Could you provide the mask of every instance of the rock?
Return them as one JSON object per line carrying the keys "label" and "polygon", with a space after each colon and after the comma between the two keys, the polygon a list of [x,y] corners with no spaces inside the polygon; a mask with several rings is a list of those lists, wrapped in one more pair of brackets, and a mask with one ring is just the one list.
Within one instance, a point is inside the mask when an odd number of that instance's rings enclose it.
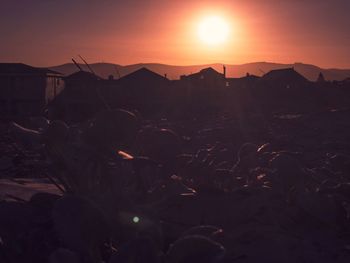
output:
{"label": "rock", "polygon": [[173,131],[169,129],[152,129],[143,131],[138,135],[139,153],[141,155],[146,156],[164,165],[168,166],[176,163],[176,158],[181,152],[181,141],[179,136]]}
{"label": "rock", "polygon": [[255,168],[258,164],[258,157],[257,153],[258,147],[256,144],[250,143],[244,143],[239,149],[237,155],[237,161],[234,165],[232,169],[232,173],[233,172],[235,176],[244,176],[247,181],[248,181],[249,174],[249,170]]}
{"label": "rock", "polygon": [[125,110],[107,110],[97,113],[91,122],[89,127],[83,131],[83,138],[85,139],[86,143],[93,147],[93,148],[98,149],[104,152],[109,151],[126,150],[133,142],[136,136],[137,132],[139,128],[139,122],[136,116],[132,113]]}
{"label": "rock", "polygon": [[221,245],[219,243],[215,242],[208,238],[201,236],[194,236],[187,236],[179,239],[172,244],[167,252],[166,257],[167,263],[188,263],[195,262],[208,263],[212,263],[219,262],[224,257],[225,253],[225,248]]}
{"label": "rock", "polygon": [[183,237],[195,235],[203,236],[209,238],[211,238],[216,234],[223,231],[223,230],[217,227],[209,225],[201,225],[189,229],[184,232],[181,236]]}
{"label": "rock", "polygon": [[272,184],[276,186],[276,187],[280,187],[282,191],[289,191],[292,187],[304,185],[307,176],[298,160],[286,153],[278,153],[270,160],[269,167],[273,170],[274,174],[272,177]]}
{"label": "rock", "polygon": [[8,242],[12,243],[16,242],[16,239],[30,228],[32,224],[32,212],[30,208],[24,203],[14,202],[1,201],[0,204],[0,236],[5,244]]}
{"label": "rock", "polygon": [[161,257],[163,256],[161,252],[157,247],[155,243],[149,238],[142,237],[131,241],[120,247],[116,253],[111,256],[109,263],[139,263],[146,262],[155,263],[159,263],[163,262]]}
{"label": "rock", "polygon": [[78,253],[82,256],[86,257],[90,260],[96,260],[100,259],[100,254],[98,250],[99,246],[109,237],[109,227],[104,214],[95,204],[86,198],[72,195],[65,195],[55,203],[53,210],[53,218],[55,233],[56,231],[58,237],[64,246]]}
{"label": "rock", "polygon": [[61,121],[54,121],[50,123],[50,124],[43,134],[44,141],[47,143],[52,144],[60,144],[65,142],[68,137],[69,131],[69,127],[65,122]]}
{"label": "rock", "polygon": [[74,252],[64,248],[59,248],[55,250],[54,250],[49,257],[49,263],[79,263],[81,262],[80,258],[78,254]]}
{"label": "rock", "polygon": [[50,124],[50,121],[44,117],[31,117],[29,118],[31,126],[33,126],[33,128],[41,132],[42,132],[46,131]]}
{"label": "rock", "polygon": [[302,212],[300,220],[303,225],[308,225],[308,222],[317,229],[321,227],[330,228],[336,229],[337,225],[338,225],[339,207],[333,198],[328,196],[317,193],[305,191],[301,191],[303,192],[296,193],[295,201],[297,206],[302,210]]}
{"label": "rock", "polygon": [[21,145],[24,149],[29,150],[36,150],[42,147],[42,135],[39,131],[25,128],[14,122],[11,122],[9,126],[9,133],[19,145]]}
{"label": "rock", "polygon": [[52,210],[56,201],[60,198],[61,198],[61,196],[54,194],[42,192],[43,193],[38,192],[40,193],[35,193],[30,199],[28,203],[29,206],[35,211],[37,215],[36,218],[40,220],[51,220]]}
{"label": "rock", "polygon": [[10,158],[6,156],[2,156],[1,158],[0,156],[0,171],[4,171],[13,167],[13,160]]}

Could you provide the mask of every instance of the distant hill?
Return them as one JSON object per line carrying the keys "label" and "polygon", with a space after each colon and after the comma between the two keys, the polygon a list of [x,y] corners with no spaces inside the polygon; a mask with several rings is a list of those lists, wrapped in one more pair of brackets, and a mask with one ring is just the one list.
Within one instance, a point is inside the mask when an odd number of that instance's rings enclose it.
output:
{"label": "distant hill", "polygon": [[[350,69],[323,69],[316,66],[302,63],[288,64],[282,64],[266,62],[258,62],[254,63],[251,63],[239,65],[226,65],[227,77],[240,77],[244,76],[248,73],[260,76],[272,70],[276,69],[289,68],[294,67],[294,69],[308,79],[313,81],[316,80],[320,72],[322,72],[326,80],[343,80],[350,77]],[[141,68],[145,67],[161,75],[167,74],[168,79],[177,79],[182,75],[186,75],[197,72],[202,69],[207,67],[211,67],[222,73],[223,69],[222,64],[193,65],[194,66],[177,66],[153,63],[142,64],[135,64],[123,66],[122,65],[107,63],[95,63],[90,65],[97,75],[106,78],[110,75],[114,75],[114,78],[118,78],[128,74]],[[52,67],[49,68],[65,75],[68,75],[77,71],[77,67],[72,63],[70,63]],[[85,65],[80,65],[84,70],[88,70]]]}

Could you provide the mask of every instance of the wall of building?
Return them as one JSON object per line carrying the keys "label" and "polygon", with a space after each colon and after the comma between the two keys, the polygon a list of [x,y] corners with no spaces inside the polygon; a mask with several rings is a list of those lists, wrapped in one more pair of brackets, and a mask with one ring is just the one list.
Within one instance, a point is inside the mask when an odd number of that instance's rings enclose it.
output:
{"label": "wall of building", "polygon": [[46,86],[45,99],[45,103],[47,104],[54,99],[57,95],[61,93],[64,88],[64,79],[63,81],[62,77],[54,76],[48,76],[46,79]]}
{"label": "wall of building", "polygon": [[0,95],[1,103],[2,115],[11,115],[9,116],[18,115],[34,115],[38,113],[43,106],[42,101],[44,97],[44,93],[45,79],[43,76],[13,75],[7,76],[0,76]]}
{"label": "wall of building", "polygon": [[1,116],[24,116],[41,115],[47,103],[55,97],[64,87],[64,82],[61,80],[58,81],[59,77],[48,77],[44,74],[40,75],[0,75],[0,104]]}

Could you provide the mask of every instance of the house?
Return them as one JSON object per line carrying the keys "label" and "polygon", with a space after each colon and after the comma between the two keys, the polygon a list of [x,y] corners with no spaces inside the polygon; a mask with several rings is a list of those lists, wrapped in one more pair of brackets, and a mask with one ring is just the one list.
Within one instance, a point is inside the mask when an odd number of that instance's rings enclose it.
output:
{"label": "house", "polygon": [[166,78],[145,68],[142,68],[119,79],[114,79],[111,77],[104,79],[92,73],[84,71],[79,71],[68,76],[65,79],[66,86],[64,91],[50,105],[51,117],[55,119],[63,119],[69,122],[79,122],[88,119],[101,109],[112,108],[122,108],[131,110],[135,109],[143,113],[150,113],[158,111],[166,102],[166,98],[170,81]]}
{"label": "house", "polygon": [[104,80],[100,77],[92,73],[84,71],[78,71],[64,78],[65,84],[65,88],[49,106],[50,117],[54,119],[61,119],[74,122],[88,119],[96,112],[103,107],[104,101],[101,92],[102,88],[101,87]]}
{"label": "house", "polygon": [[283,111],[288,110],[292,111],[309,110],[316,107],[315,105],[319,102],[317,91],[315,88],[314,82],[309,81],[302,75],[292,68],[272,70],[261,77],[252,91],[259,106],[264,111],[268,111],[274,110]]}
{"label": "house", "polygon": [[45,68],[39,68],[20,63],[0,63],[0,109],[2,117],[17,117],[43,115],[46,105],[56,97],[64,88],[63,76],[59,73]]}
{"label": "house", "polygon": [[303,87],[309,84],[309,81],[303,76],[292,68],[287,68],[285,69],[281,69],[273,70],[267,73],[261,77],[260,81],[265,84],[274,86],[277,88],[296,88]]}
{"label": "house", "polygon": [[340,87],[348,89],[350,88],[350,77],[348,78],[347,78],[341,81],[335,81],[331,82],[333,83],[333,86]]}
{"label": "house", "polygon": [[162,107],[166,104],[166,98],[167,98],[171,81],[165,77],[154,72],[144,67],[121,78],[116,81],[116,88],[112,91],[115,94],[110,94],[110,99],[114,101],[110,102],[113,104],[117,104],[121,106],[131,107],[141,111],[149,113],[153,112]]}
{"label": "house", "polygon": [[188,75],[184,75],[180,77],[180,81],[186,82],[190,85],[197,88],[206,89],[210,89],[217,88],[226,87],[226,75],[225,77],[226,70],[224,66],[224,74],[220,73],[213,69],[213,68],[210,67],[208,68],[203,69],[196,73]]}
{"label": "house", "polygon": [[228,87],[228,83],[226,77],[226,69],[227,68],[223,67],[223,73],[219,73],[219,72],[210,67],[201,70],[198,72],[193,74],[181,76],[177,86],[182,86],[181,90],[183,91],[184,97],[192,111],[206,112],[207,111],[214,111],[221,105],[226,93]]}
{"label": "house", "polygon": [[243,77],[237,78],[227,78],[227,85],[228,87],[241,88],[248,88],[255,84],[260,78],[259,76],[252,75],[248,73],[247,74],[247,75]]}

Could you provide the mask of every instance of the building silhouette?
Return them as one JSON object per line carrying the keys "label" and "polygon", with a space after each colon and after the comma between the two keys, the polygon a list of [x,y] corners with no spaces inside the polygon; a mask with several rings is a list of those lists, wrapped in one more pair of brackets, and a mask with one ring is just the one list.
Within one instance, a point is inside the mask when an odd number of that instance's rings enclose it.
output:
{"label": "building silhouette", "polygon": [[45,68],[39,68],[20,63],[0,63],[0,109],[2,117],[8,117],[29,116],[42,115],[45,108],[64,88],[64,83],[62,74]]}

